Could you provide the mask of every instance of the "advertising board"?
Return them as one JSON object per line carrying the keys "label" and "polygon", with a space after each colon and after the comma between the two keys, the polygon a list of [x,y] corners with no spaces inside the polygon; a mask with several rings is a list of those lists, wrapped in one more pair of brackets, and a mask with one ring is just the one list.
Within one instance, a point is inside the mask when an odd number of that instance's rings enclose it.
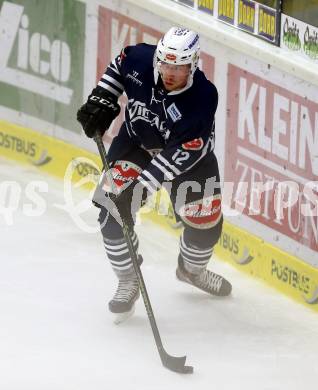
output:
{"label": "advertising board", "polygon": [[234,189],[233,208],[237,208],[245,215],[277,231],[310,248],[314,251],[318,251],[318,240],[317,211],[318,199],[317,195],[318,163],[317,153],[318,147],[318,104],[291,91],[232,64],[229,65],[228,75],[227,112],[226,154],[232,157],[225,162],[225,181],[233,181],[235,185]]}
{"label": "advertising board", "polygon": [[76,122],[75,117],[70,115],[82,103],[83,83],[85,31],[85,4],[79,1],[74,1],[70,4],[60,0],[53,1],[47,0],[40,1],[34,0],[16,0],[12,1],[0,1],[0,23],[1,27],[0,42],[1,49],[0,64],[0,105],[24,114],[41,119],[73,131],[80,132],[80,128]]}

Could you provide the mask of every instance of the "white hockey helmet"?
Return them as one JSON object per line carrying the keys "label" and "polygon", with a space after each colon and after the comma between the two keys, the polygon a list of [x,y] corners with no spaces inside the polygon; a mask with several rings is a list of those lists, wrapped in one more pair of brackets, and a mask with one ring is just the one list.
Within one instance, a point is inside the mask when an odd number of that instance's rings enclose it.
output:
{"label": "white hockey helmet", "polygon": [[172,27],[159,41],[157,45],[156,55],[157,57],[157,62],[162,61],[171,64],[180,65],[187,64],[191,64],[191,80],[194,73],[198,66],[200,46],[199,45],[199,35],[195,32],[191,30],[184,28],[176,27]]}

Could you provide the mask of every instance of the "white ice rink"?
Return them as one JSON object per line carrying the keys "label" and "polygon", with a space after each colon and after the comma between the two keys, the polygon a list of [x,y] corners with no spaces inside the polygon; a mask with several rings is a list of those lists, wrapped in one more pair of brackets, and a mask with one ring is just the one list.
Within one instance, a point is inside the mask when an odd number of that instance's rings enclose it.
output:
{"label": "white ice rink", "polygon": [[[176,280],[174,274],[178,249],[178,241],[149,222],[143,222],[137,229],[144,258],[143,272],[164,346],[170,355],[187,355],[187,364],[194,366],[194,375],[175,374],[162,367],[155,345],[142,300],[138,300],[135,316],[117,327],[107,309],[107,302],[114,292],[116,281],[105,256],[100,234],[86,232],[76,224],[69,213],[60,208],[64,203],[62,182],[48,177],[42,177],[30,168],[0,160],[0,185],[1,202],[12,206],[12,215],[1,209],[0,222],[1,252],[0,287],[0,390],[137,390],[159,389],[164,390],[302,390],[318,389],[318,315],[282,296],[272,289],[217,260],[211,261],[210,267],[228,278],[233,284],[233,296],[223,299],[216,299]],[[48,191],[41,194],[47,209],[39,216],[28,216],[30,182],[46,181]],[[92,208],[81,215],[92,229],[96,225],[97,209]],[[75,202],[81,202],[88,194],[79,189],[74,192]],[[20,187],[22,197],[16,196],[17,211],[13,201]],[[15,190],[9,201],[9,188]]]}

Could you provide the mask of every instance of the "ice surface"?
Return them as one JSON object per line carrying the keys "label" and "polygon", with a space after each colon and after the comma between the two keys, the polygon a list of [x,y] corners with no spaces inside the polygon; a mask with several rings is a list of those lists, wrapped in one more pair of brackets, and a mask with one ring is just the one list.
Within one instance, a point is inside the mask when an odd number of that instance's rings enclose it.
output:
{"label": "ice surface", "polygon": [[[99,231],[88,233],[82,229],[61,206],[65,203],[62,182],[39,174],[30,167],[22,167],[0,159],[0,202],[15,208],[8,195],[8,188],[21,188],[17,211],[12,212],[12,221],[1,209],[0,222],[1,252],[0,281],[0,390],[7,390],[128,390],[169,389],[223,390],[283,390],[316,389],[318,385],[318,315],[280,295],[269,287],[242,274],[216,259],[210,262],[210,268],[228,278],[233,283],[233,295],[227,299],[214,298],[176,280],[174,275],[178,249],[177,240],[147,220],[137,227],[141,250],[145,259],[142,269],[164,346],[169,354],[177,356],[187,354],[187,364],[194,366],[194,375],[175,374],[162,367],[155,345],[142,301],[138,301],[134,317],[119,326],[114,325],[106,304],[114,292],[116,281],[105,256]],[[27,204],[32,204],[27,193],[28,185],[36,180],[46,183],[48,191],[40,194],[45,200],[46,210],[39,216],[28,216]],[[90,208],[80,216],[92,230],[96,227],[97,209]],[[88,193],[78,189],[73,192],[75,202],[79,203],[87,198]],[[19,186],[11,187],[13,181]]]}

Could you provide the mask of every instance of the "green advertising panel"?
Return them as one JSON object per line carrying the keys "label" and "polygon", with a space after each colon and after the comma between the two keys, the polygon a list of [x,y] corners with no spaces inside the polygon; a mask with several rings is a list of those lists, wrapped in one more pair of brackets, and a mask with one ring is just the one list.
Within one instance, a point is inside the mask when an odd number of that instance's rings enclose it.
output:
{"label": "green advertising panel", "polygon": [[0,62],[0,105],[49,122],[74,131],[80,131],[75,119],[75,113],[82,101],[83,87],[84,54],[85,36],[85,4],[75,0],[20,0],[6,1],[0,0],[0,45],[1,49]]}

